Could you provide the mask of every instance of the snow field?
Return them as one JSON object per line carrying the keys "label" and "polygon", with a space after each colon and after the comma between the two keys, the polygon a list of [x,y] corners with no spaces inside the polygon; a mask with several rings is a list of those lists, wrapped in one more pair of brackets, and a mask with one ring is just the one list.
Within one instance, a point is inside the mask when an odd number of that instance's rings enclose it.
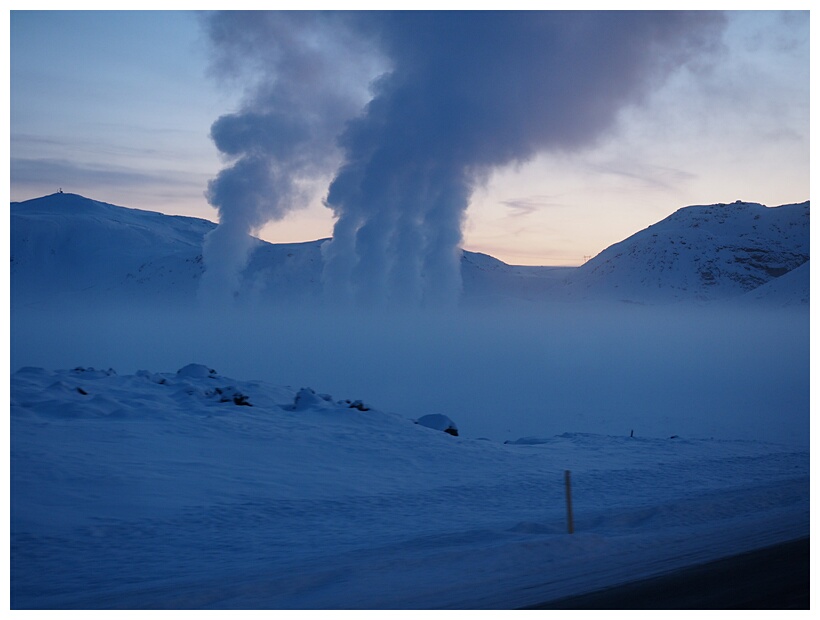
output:
{"label": "snow field", "polygon": [[[299,389],[225,377],[203,366],[181,372],[119,375],[112,371],[23,369],[12,376],[11,479],[12,608],[509,608],[606,585],[760,545],[809,534],[809,450],[764,442],[650,438],[569,433],[515,444],[452,436],[379,409],[354,410],[345,399],[320,398],[310,407],[293,410]],[[563,470],[572,470],[576,534],[566,534]],[[247,396],[248,407],[221,398],[227,387]]]}

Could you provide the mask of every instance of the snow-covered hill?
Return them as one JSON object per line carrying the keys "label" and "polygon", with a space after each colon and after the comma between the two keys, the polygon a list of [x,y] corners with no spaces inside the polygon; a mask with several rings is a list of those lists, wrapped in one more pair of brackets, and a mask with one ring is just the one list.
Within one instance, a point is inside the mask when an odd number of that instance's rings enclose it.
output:
{"label": "snow-covered hill", "polygon": [[[60,371],[26,367],[11,375],[10,588],[12,608],[254,608],[269,609],[414,608],[509,609],[636,579],[729,554],[809,535],[809,450],[760,442],[694,439],[567,434],[508,443],[453,436],[350,398],[334,398],[316,391],[228,377],[207,366],[191,364],[175,372],[140,371],[130,375],[84,367]],[[563,471],[572,470],[575,534],[567,534]]]}
{"label": "snow-covered hill", "polygon": [[140,298],[174,301],[193,298],[201,272],[201,250],[203,237],[215,225],[202,219],[161,214],[111,205],[72,194],[60,193],[11,205],[11,299],[13,305],[46,307],[57,301],[93,301],[109,297]]}
{"label": "snow-covered hill", "polygon": [[[737,203],[686,207],[631,237],[608,248],[576,270],[567,280],[566,295],[576,299],[615,299],[639,303],[722,300],[743,295],[788,273],[809,261],[809,202],[769,208],[757,203]],[[801,296],[808,300],[808,286]]]}
{"label": "snow-covered hill", "polygon": [[[809,202],[772,208],[750,203],[688,207],[609,248],[579,268],[511,266],[484,254],[464,251],[462,261],[463,297],[468,303],[483,304],[513,299],[536,301],[589,299],[649,303],[720,300],[738,297],[788,273],[809,260]],[[74,195],[61,193],[11,205],[11,288],[13,305],[20,307],[43,307],[58,301],[125,301],[193,303],[202,273],[202,238],[216,225],[196,218],[170,216],[109,205]],[[258,239],[242,278],[240,302],[284,301],[314,300],[321,294],[322,241],[274,245]],[[808,298],[808,286],[787,295],[784,304]],[[777,303],[779,287],[770,287],[769,303]]]}

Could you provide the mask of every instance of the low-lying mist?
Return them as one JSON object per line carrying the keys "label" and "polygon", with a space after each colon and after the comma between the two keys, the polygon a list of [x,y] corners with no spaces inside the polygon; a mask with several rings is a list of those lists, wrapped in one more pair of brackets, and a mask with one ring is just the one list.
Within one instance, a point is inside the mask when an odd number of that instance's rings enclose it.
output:
{"label": "low-lying mist", "polygon": [[360,399],[372,407],[414,418],[430,413],[445,413],[457,423],[461,436],[502,441],[575,432],[652,437],[751,439],[809,445],[809,313],[806,307],[777,310],[719,307],[658,307],[574,303],[500,309],[466,309],[449,313],[338,313],[331,310],[281,309],[214,313],[115,306],[41,311],[12,308],[11,339],[11,371],[30,365],[56,369],[90,366],[131,374],[140,369],[170,373],[193,361],[208,365],[225,377],[310,388],[338,399]]}

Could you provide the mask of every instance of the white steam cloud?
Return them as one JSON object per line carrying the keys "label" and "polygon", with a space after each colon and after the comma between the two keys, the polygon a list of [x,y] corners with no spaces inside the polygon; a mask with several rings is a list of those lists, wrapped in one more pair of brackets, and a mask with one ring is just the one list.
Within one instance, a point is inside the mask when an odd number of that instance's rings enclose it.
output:
{"label": "white steam cloud", "polygon": [[[323,248],[325,292],[330,303],[347,305],[450,306],[458,300],[461,284],[460,263],[463,220],[474,188],[496,167],[525,161],[545,150],[577,150],[591,145],[613,127],[620,109],[639,102],[673,70],[716,49],[725,18],[717,12],[419,12],[297,13],[217,13],[208,17],[209,31],[222,71],[240,64],[256,75],[255,85],[241,112],[218,119],[211,132],[219,149],[235,163],[209,184],[208,200],[220,210],[220,228],[209,237],[204,255],[210,275],[203,280],[204,290],[231,290],[250,250],[245,236],[307,201],[299,184],[336,171],[325,201],[337,217],[332,240]],[[380,66],[383,71],[372,84],[370,100],[363,109],[362,88]]]}
{"label": "white steam cloud", "polygon": [[[364,101],[356,71],[367,71],[372,62],[363,62],[359,42],[350,39],[350,30],[341,26],[344,16],[293,12],[221,12],[206,17],[206,26],[215,51],[214,69],[218,76],[250,81],[241,110],[221,117],[211,127],[211,136],[223,157],[231,164],[207,185],[206,199],[219,211],[219,225],[205,240],[203,255],[206,269],[200,288],[200,296],[208,305],[230,303],[239,285],[239,276],[246,265],[253,245],[252,237],[268,222],[282,219],[290,210],[309,203],[315,180],[328,177],[338,165],[340,156],[334,142],[345,121],[360,109]],[[341,83],[349,77],[351,86]]]}

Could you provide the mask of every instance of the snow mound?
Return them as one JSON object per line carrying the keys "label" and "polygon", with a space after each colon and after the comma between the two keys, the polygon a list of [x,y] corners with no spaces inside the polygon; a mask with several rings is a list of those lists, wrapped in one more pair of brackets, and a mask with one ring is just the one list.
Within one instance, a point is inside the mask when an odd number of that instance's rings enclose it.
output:
{"label": "snow mound", "polygon": [[317,394],[312,388],[301,388],[295,396],[292,410],[297,411],[303,411],[311,409],[325,409],[335,407],[331,396],[324,394]]}
{"label": "snow mound", "polygon": [[177,375],[181,377],[198,378],[208,378],[215,377],[217,374],[216,370],[208,368],[207,366],[201,364],[191,363],[178,370]]}
{"label": "snow mound", "polygon": [[[41,368],[23,367],[13,375],[13,383],[18,387],[17,394],[24,395],[16,404],[15,414],[25,414],[45,418],[126,416],[137,417],[148,413],[153,417],[167,415],[173,412],[190,415],[213,415],[218,412],[212,408],[219,405],[221,413],[227,412],[223,405],[228,404],[247,407],[258,407],[269,413],[300,412],[371,412],[371,408],[361,400],[347,399],[336,401],[329,394],[321,394],[308,387],[295,391],[289,388],[272,386],[256,381],[240,381],[219,375],[216,370],[203,364],[191,363],[181,368],[175,373],[156,373],[146,370],[139,370],[133,375],[118,375],[114,369],[98,370],[91,367],[79,367],[51,372]],[[403,419],[409,425],[411,420]],[[378,415],[388,415],[373,411]]]}
{"label": "snow mound", "polygon": [[429,414],[421,417],[416,420],[416,423],[422,426],[447,433],[454,436],[458,436],[458,429],[455,423],[448,416],[441,414]]}

